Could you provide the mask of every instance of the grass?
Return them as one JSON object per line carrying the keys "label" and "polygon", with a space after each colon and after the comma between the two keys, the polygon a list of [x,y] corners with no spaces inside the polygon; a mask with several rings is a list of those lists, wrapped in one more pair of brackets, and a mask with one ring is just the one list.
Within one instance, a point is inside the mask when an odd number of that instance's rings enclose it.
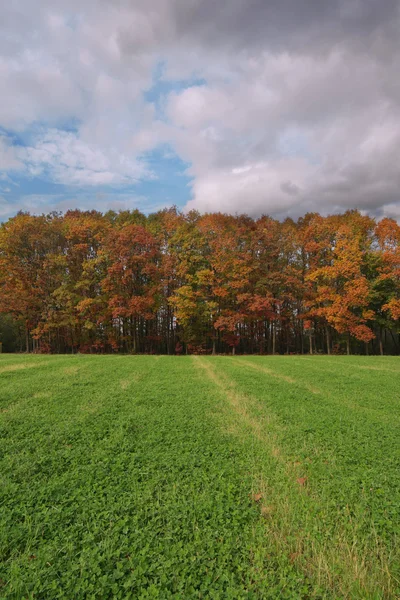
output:
{"label": "grass", "polygon": [[400,598],[399,514],[400,510],[400,414],[399,410],[400,362],[396,357],[231,357],[21,356],[1,355],[0,364],[0,599],[150,598],[297,599]]}

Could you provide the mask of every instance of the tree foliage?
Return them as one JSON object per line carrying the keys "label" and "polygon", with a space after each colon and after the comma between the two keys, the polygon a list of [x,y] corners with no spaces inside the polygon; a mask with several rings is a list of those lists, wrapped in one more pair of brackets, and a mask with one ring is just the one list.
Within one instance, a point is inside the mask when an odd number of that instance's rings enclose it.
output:
{"label": "tree foliage", "polygon": [[43,352],[236,352],[276,353],[365,351],[399,353],[400,287],[400,226],[393,220],[386,218],[378,222],[356,211],[325,217],[310,212],[296,222],[290,219],[280,222],[265,215],[256,220],[244,215],[181,213],[174,208],[146,216],[137,211],[109,212],[104,215],[96,211],[71,211],[38,216],[20,213],[0,226],[0,335],[7,337],[7,349]]}

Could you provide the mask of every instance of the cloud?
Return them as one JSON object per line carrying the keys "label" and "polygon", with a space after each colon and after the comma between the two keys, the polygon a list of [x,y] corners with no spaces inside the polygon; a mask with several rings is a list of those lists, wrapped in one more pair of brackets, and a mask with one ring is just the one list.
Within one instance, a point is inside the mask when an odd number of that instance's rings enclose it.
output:
{"label": "cloud", "polygon": [[[139,0],[88,0],[84,3],[73,0],[30,2],[22,0],[4,6],[0,28],[0,83],[2,90],[0,126],[23,137],[25,147],[12,145],[10,137],[0,137],[0,173],[22,172],[27,178],[38,177],[75,189],[120,188],[157,176],[157,164],[147,164],[147,154],[166,143],[187,164],[192,183],[187,209],[296,216],[308,210],[327,212],[357,207],[374,215],[398,214],[400,180],[397,159],[400,151],[399,0],[353,0],[283,0],[274,3],[263,0]],[[161,82],[157,106],[146,100],[146,93]],[[154,78],[159,64],[164,66]]]}
{"label": "cloud", "polygon": [[[193,199],[189,203],[189,208],[235,212],[247,211],[255,215],[264,212],[280,215],[297,215],[307,210],[331,211],[357,207],[376,214],[382,213],[386,204],[396,204],[399,200],[400,181],[396,158],[400,150],[400,117],[396,70],[400,57],[398,41],[389,42],[392,22],[385,18],[373,27],[371,22],[364,34],[376,43],[377,52],[364,53],[360,27],[354,27],[349,37],[339,36],[332,48],[322,54],[309,46],[300,53],[272,52],[266,43],[266,51],[256,56],[236,57],[237,69],[236,76],[173,94],[169,100],[169,115],[178,126],[176,141],[178,150],[192,165],[190,172],[194,176]],[[383,46],[392,60],[383,60]],[[388,39],[383,41],[383,32],[388,27]],[[288,194],[287,181],[293,193]]]}
{"label": "cloud", "polygon": [[7,172],[20,169],[22,165],[18,158],[16,149],[11,144],[7,137],[0,135],[0,172]]}
{"label": "cloud", "polygon": [[87,144],[74,133],[55,130],[49,130],[38,138],[34,146],[21,148],[19,154],[31,175],[35,176],[44,174],[54,182],[74,186],[92,186],[129,184],[141,178],[148,178],[153,176],[140,161],[134,160],[112,148],[105,152],[98,147]]}

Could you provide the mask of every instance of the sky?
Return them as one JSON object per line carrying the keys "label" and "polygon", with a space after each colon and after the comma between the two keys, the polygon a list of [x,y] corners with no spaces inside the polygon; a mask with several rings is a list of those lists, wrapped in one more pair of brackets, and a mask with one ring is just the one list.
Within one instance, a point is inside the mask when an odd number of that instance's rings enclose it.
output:
{"label": "sky", "polygon": [[36,214],[77,208],[100,211],[138,208],[147,214],[175,204],[182,210],[216,211],[295,218],[307,212],[333,213],[355,208],[379,218],[386,215],[400,220],[400,0],[34,0],[14,0],[2,3],[0,17],[0,220],[4,221],[22,209]]}

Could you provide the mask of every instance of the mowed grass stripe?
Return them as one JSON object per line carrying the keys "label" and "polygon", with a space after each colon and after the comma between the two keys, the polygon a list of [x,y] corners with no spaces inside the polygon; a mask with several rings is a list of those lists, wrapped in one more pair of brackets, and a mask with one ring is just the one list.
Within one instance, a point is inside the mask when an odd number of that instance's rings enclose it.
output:
{"label": "mowed grass stripe", "polygon": [[[74,598],[78,597],[121,598],[391,598],[399,596],[398,572],[399,458],[398,425],[390,417],[398,414],[393,381],[385,382],[385,373],[366,374],[366,382],[378,376],[381,393],[379,401],[380,420],[371,411],[356,411],[358,403],[372,407],[378,384],[363,385],[363,375],[351,375],[351,363],[360,364],[356,357],[339,361],[333,375],[320,367],[323,357],[308,358],[286,357],[223,358],[91,356],[49,357],[0,357],[0,366],[33,363],[38,367],[0,372],[0,428],[0,474],[2,491],[0,521],[1,598]],[[246,360],[256,363],[258,368],[245,366]],[[307,387],[318,387],[317,394]]]}
{"label": "mowed grass stripe", "polygon": [[[388,372],[378,365],[387,360],[389,365],[398,365],[400,361],[397,357],[334,357],[330,358],[325,356],[305,357],[288,356],[282,357],[254,357],[237,357],[249,363],[272,369],[276,375],[289,376],[299,385],[311,385],[326,395],[346,401],[356,402],[359,406],[379,410],[396,418],[400,415],[398,397],[398,391],[400,383],[400,371]],[[371,369],[373,360],[380,370]],[[365,362],[369,363],[368,368],[364,368]]]}
{"label": "mowed grass stripe", "polygon": [[[227,422],[226,403],[188,357],[36,357],[32,361],[43,366],[33,369],[2,373],[2,405],[16,410],[0,414],[0,474],[1,478],[0,559],[0,598],[285,598],[299,598],[315,589],[286,556],[275,555],[260,517],[260,507],[250,498],[256,465],[253,436],[244,435],[242,440],[224,429]],[[24,358],[15,357],[15,365]]]}
{"label": "mowed grass stripe", "polygon": [[[332,554],[331,547],[327,547],[310,537],[310,531],[316,531],[313,517],[321,508],[317,508],[315,495],[309,496],[305,466],[297,460],[293,460],[285,454],[285,448],[278,445],[280,439],[284,439],[285,428],[275,417],[274,413],[266,413],[259,404],[258,399],[240,388],[237,381],[229,376],[224,367],[241,365],[241,359],[218,358],[217,361],[204,358],[195,357],[196,364],[202,367],[209,377],[218,387],[242,422],[237,424],[237,432],[243,429],[254,436],[262,443],[255,455],[255,463],[259,466],[254,471],[253,489],[255,496],[261,500],[261,514],[265,519],[265,528],[277,554],[288,557],[303,570],[305,575],[313,581],[314,588],[325,597],[336,597],[337,592],[345,596],[349,591],[349,582],[342,582],[338,573],[345,571],[349,562],[356,570],[356,576],[350,584],[353,588],[354,579],[359,576],[361,567],[351,554],[351,550],[346,544],[345,555],[337,556],[337,547]],[[292,384],[293,379],[278,377],[273,379],[275,385]],[[259,372],[270,375],[270,369],[261,370],[257,368]],[[335,531],[335,538],[342,537],[344,533]]]}
{"label": "mowed grass stripe", "polygon": [[[360,413],[359,418],[377,423],[381,423],[398,428],[400,424],[400,413],[397,397],[397,390],[400,385],[400,375],[388,384],[386,380],[386,375],[368,373],[365,378],[356,371],[356,376],[352,370],[347,373],[337,369],[333,371],[325,368],[325,364],[293,362],[290,371],[292,377],[287,376],[288,364],[283,361],[278,362],[271,360],[266,366],[266,358],[245,357],[235,359],[241,366],[256,370],[268,377],[273,377],[287,382],[298,388],[320,396],[323,400],[323,405],[331,404],[341,411],[348,409],[352,420],[355,412]],[[360,388],[368,390],[368,394],[360,393]],[[388,393],[382,398],[382,388]],[[388,411],[389,406],[393,406],[394,410]],[[352,393],[355,387],[357,394]],[[390,393],[395,389],[396,393]]]}
{"label": "mowed grass stripe", "polygon": [[[300,487],[307,489],[299,501],[295,496],[287,505],[287,524],[281,527],[283,540],[300,537],[305,541],[301,552],[293,549],[293,554],[305,569],[310,568],[323,585],[331,585],[342,597],[379,598],[391,598],[399,595],[399,553],[397,544],[399,531],[399,431],[396,424],[378,423],[370,417],[360,420],[358,412],[345,405],[341,411],[336,404],[286,380],[269,376],[268,369],[280,362],[275,359],[256,359],[267,364],[266,372],[245,367],[241,359],[219,358],[213,361],[220,376],[230,378],[238,394],[242,393],[253,401],[246,404],[251,410],[251,418],[263,420],[268,413],[268,423],[273,423],[274,444],[280,447],[280,456],[287,464],[286,473],[291,473],[293,464],[298,468]],[[278,502],[285,489],[277,474],[272,471],[264,475]],[[387,414],[390,414],[390,396]]]}

